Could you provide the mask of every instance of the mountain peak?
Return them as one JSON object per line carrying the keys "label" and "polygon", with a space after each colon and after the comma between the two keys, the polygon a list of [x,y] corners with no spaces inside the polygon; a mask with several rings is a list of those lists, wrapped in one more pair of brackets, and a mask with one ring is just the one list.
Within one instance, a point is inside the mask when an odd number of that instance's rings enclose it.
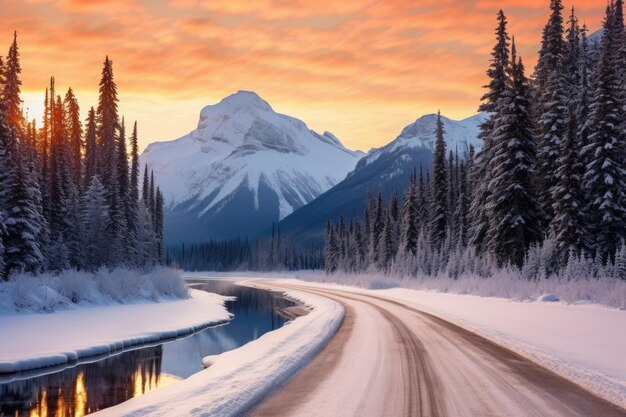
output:
{"label": "mountain peak", "polygon": [[239,91],[224,98],[220,102],[220,104],[224,104],[235,107],[249,107],[254,108],[265,111],[273,111],[273,110],[267,101],[263,100],[258,94],[252,91],[239,90]]}

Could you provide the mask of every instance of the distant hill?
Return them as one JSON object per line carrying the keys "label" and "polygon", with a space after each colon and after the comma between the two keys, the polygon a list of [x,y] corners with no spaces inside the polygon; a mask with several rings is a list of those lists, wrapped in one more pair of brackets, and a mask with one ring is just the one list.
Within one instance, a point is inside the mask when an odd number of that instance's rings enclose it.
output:
{"label": "distant hill", "polygon": [[[365,206],[365,198],[368,192],[375,194],[380,191],[386,199],[396,190],[400,195],[407,186],[412,170],[421,166],[426,170],[431,168],[437,115],[432,114],[421,117],[406,127],[397,138],[387,145],[371,151],[359,161],[354,170],[341,182],[309,203],[285,218],[280,224],[281,232],[293,235],[303,241],[321,241],[325,235],[325,224],[327,219],[336,220],[342,215],[348,218],[355,216],[362,216]],[[442,117],[446,133],[445,137],[448,150],[455,150],[464,155],[471,145],[478,150],[482,144],[478,138],[479,126],[484,117],[480,114],[460,121],[456,121]]]}

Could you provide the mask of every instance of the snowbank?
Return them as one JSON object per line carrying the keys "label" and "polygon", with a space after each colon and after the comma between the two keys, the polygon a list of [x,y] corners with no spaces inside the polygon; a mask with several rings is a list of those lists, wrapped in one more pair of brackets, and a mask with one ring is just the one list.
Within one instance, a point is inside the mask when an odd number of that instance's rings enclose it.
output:
{"label": "snowbank", "polygon": [[334,334],[343,319],[344,311],[340,304],[326,298],[297,291],[287,291],[287,296],[299,300],[311,309],[310,313],[297,319],[278,330],[270,332],[238,349],[204,359],[208,368],[184,380],[172,385],[133,399],[95,414],[99,416],[139,415],[144,416],[201,415],[205,416],[222,415],[242,415],[260,400],[287,380],[314,357]]}
{"label": "snowbank", "polygon": [[626,350],[626,312],[597,306],[585,305],[568,305],[556,302],[517,302],[505,299],[455,295],[399,289],[391,289],[372,292],[401,301],[465,327],[522,355],[609,401],[626,408],[626,361],[624,357]]}
{"label": "snowbank", "polygon": [[69,270],[56,274],[46,273],[35,276],[28,274],[15,274],[8,283],[0,281],[0,316],[18,313],[37,312],[48,312],[71,309],[86,305],[105,305],[143,301],[157,301],[162,298],[188,298],[188,292],[185,286],[181,271],[168,268],[159,267],[147,273],[121,268],[110,270],[102,268],[94,273],[74,270]]}
{"label": "snowbank", "polygon": [[330,276],[321,274],[302,274],[298,276],[305,280],[326,283],[337,283],[370,289],[405,288],[419,290],[431,290],[445,293],[473,295],[491,297],[498,297],[521,301],[537,300],[544,295],[551,294],[560,301],[573,304],[598,304],[623,310],[626,309],[626,280],[608,277],[598,278],[587,278],[573,279],[561,277],[540,278],[531,280],[520,277],[519,272],[502,269],[492,276],[484,277],[473,274],[465,274],[455,279],[443,273],[436,277],[422,276],[415,278],[373,273],[354,274],[336,273]]}
{"label": "snowbank", "polygon": [[[226,323],[231,317],[224,305],[224,297],[197,290],[189,290],[190,297],[186,299],[162,299],[160,303],[148,302],[148,297],[141,303],[120,305],[96,306],[83,303],[65,311],[58,311],[53,314],[16,314],[0,316],[0,334],[2,338],[0,345],[0,374],[26,371],[46,367],[51,372],[74,362],[125,350],[142,345],[156,343],[190,334],[211,326]],[[100,294],[103,298],[99,301],[111,299]]]}

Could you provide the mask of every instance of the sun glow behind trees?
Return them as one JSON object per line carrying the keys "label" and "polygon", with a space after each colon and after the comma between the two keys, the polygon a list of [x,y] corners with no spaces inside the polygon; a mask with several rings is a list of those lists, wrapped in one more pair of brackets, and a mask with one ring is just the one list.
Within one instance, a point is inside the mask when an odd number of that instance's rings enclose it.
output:
{"label": "sun glow behind trees", "polygon": [[118,115],[117,89],[113,75],[112,61],[107,57],[103,66],[97,109],[90,108],[84,128],[81,118],[80,107],[71,87],[62,97],[56,93],[56,83],[53,76],[43,98],[41,126],[22,112],[20,55],[15,33],[5,65],[0,66],[0,166],[0,249],[0,271],[5,279],[14,273],[25,272],[36,274],[43,271],[59,271],[69,268],[93,270],[103,266],[110,267],[120,266],[148,268],[163,262],[163,197],[153,178],[149,180],[146,166],[143,197],[139,198],[138,136],[136,122],[130,135],[131,155],[127,155],[127,136],[125,120]]}

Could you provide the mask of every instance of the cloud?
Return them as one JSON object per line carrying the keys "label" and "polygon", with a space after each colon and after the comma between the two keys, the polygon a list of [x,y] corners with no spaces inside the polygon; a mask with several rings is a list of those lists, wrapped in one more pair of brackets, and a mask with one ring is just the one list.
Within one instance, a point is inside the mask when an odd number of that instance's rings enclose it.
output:
{"label": "cloud", "polygon": [[[334,131],[348,146],[368,148],[392,139],[402,127],[424,112],[431,112],[439,108],[452,117],[470,116],[477,107],[493,42],[496,11],[503,6],[527,68],[532,69],[541,34],[548,12],[548,0],[465,1],[457,0],[318,0],[122,0],[27,0],[7,2],[0,18],[0,39],[8,48],[14,28],[18,30],[22,56],[24,89],[30,94],[43,91],[50,76],[55,75],[58,82],[84,92],[85,100],[94,100],[104,55],[111,55],[123,105],[142,123],[145,141],[171,139],[193,128],[201,106],[239,89],[255,90],[281,111],[305,119],[315,129]],[[599,28],[603,6],[584,4],[578,14],[593,28]],[[180,109],[172,119],[162,120],[168,109]],[[386,120],[371,127],[371,120],[379,120],[382,114]],[[81,103],[84,110],[94,103]],[[188,116],[180,116],[183,108]]]}

